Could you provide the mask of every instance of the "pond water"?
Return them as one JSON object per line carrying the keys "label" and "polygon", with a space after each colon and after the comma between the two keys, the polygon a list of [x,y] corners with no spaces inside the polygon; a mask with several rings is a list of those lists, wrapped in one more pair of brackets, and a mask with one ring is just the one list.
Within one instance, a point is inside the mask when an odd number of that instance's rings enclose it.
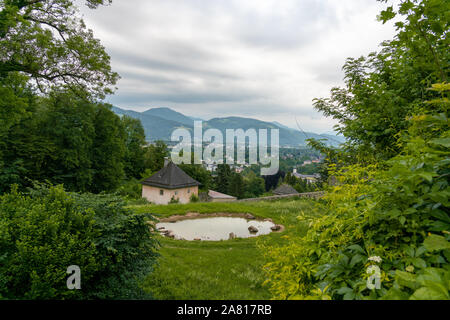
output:
{"label": "pond water", "polygon": [[[270,221],[250,220],[234,217],[210,217],[206,218],[202,218],[181,220],[174,222],[165,222],[157,223],[156,226],[158,229],[164,227],[160,231],[171,230],[176,239],[194,240],[199,239],[209,241],[213,241],[228,240],[230,237],[230,233],[234,233],[237,238],[245,238],[254,237],[271,233],[274,223]],[[248,228],[251,226],[255,227],[258,231],[255,233],[251,233]]]}

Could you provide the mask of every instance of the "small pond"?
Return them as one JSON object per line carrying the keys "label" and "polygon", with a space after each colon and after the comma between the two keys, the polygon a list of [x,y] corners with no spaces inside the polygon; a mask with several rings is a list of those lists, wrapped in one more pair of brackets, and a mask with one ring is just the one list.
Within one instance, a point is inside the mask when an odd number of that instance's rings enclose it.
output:
{"label": "small pond", "polygon": [[[201,218],[180,220],[175,222],[165,222],[157,223],[156,227],[163,233],[170,230],[175,239],[217,241],[230,239],[230,233],[234,233],[235,237],[240,238],[245,238],[254,237],[271,233],[273,231],[270,229],[276,225],[271,221],[249,220],[244,218],[232,217],[209,217],[207,218]],[[250,225],[256,228],[258,232],[250,232],[249,229]]]}

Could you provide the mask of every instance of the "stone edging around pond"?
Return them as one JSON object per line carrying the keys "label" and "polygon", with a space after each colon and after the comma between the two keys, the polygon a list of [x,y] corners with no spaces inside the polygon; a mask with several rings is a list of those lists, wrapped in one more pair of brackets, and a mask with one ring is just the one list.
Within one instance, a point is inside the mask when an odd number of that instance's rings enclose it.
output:
{"label": "stone edging around pond", "polygon": [[201,214],[197,212],[190,212],[183,215],[173,215],[169,217],[159,219],[157,218],[158,222],[167,222],[171,223],[183,220],[203,218],[218,217],[235,217],[244,218],[248,220],[252,220],[269,221],[273,223],[277,229],[271,231],[281,233],[286,229],[283,225],[277,224],[270,218],[259,219],[253,215],[249,213],[227,213],[223,212],[213,213]]}

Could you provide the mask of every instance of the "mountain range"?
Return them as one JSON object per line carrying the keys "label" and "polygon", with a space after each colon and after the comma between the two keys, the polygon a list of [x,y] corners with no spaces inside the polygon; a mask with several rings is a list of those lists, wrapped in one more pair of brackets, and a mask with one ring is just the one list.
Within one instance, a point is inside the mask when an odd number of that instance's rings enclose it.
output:
{"label": "mountain range", "polygon": [[[290,128],[278,122],[267,122],[251,118],[237,117],[225,117],[221,118],[214,118],[207,121],[203,120],[203,130],[211,128],[219,129],[225,137],[225,129],[241,129],[246,130],[251,128],[256,129],[279,129],[280,142],[280,146],[285,147],[289,146],[292,147],[306,146],[306,139],[312,138],[317,139],[323,139],[327,145],[337,146],[345,141],[343,137],[330,134],[320,134],[309,132],[304,132]],[[186,128],[192,132],[195,120],[202,120],[202,119],[190,117],[169,108],[152,108],[142,112],[127,110],[116,107],[112,107],[112,111],[120,116],[126,115],[140,120],[144,129],[147,141],[163,140],[169,141],[173,131],[178,128]]]}

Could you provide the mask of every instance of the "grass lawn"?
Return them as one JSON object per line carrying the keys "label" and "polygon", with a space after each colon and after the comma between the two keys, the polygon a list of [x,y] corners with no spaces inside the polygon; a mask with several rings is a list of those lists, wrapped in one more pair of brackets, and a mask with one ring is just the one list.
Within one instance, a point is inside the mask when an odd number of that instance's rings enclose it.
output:
{"label": "grass lawn", "polygon": [[249,213],[262,218],[272,218],[275,223],[282,224],[287,228],[284,232],[251,238],[222,241],[189,241],[175,240],[164,237],[157,236],[161,243],[160,256],[157,268],[145,281],[144,288],[152,293],[156,299],[213,299],[222,300],[245,299],[270,299],[270,293],[264,285],[265,277],[262,267],[265,263],[264,246],[269,245],[281,245],[286,241],[286,237],[305,234],[308,226],[298,221],[297,217],[301,214],[312,217],[317,214],[314,200],[291,200],[271,202],[231,203],[196,203],[184,205],[174,204],[163,206],[150,205],[132,206],[136,211],[156,213],[160,218],[176,214],[181,215],[189,212],[210,213],[218,212]]}

